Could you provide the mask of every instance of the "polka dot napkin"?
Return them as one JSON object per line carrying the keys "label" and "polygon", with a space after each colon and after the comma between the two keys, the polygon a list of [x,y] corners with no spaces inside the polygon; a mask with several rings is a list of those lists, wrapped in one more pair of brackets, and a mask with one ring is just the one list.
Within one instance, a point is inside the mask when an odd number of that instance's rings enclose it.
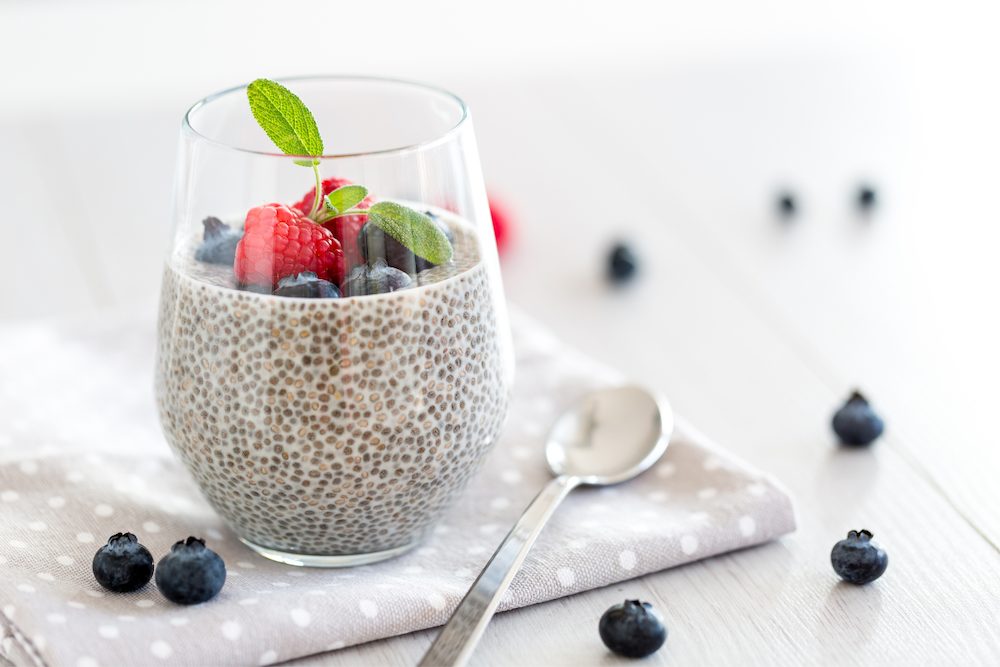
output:
{"label": "polka dot napkin", "polygon": [[[93,666],[130,664],[263,665],[443,624],[516,518],[548,478],[542,453],[546,431],[557,415],[590,389],[620,382],[620,377],[566,347],[522,316],[513,318],[519,375],[510,417],[502,438],[467,491],[421,548],[391,562],[345,570],[302,569],[271,563],[246,550],[216,516],[161,440],[151,393],[152,326],[105,324],[92,329],[21,325],[0,329],[0,664]],[[721,452],[681,420],[663,462],[637,480],[615,488],[573,492],[542,535],[500,607],[510,610],[770,540],[794,529],[794,516],[788,494],[766,477]],[[134,594],[112,594],[101,589],[90,572],[92,555],[110,534],[134,531],[158,559],[173,542],[190,534],[203,537],[226,561],[229,575],[222,593],[210,603],[188,608],[168,603],[151,584]]]}

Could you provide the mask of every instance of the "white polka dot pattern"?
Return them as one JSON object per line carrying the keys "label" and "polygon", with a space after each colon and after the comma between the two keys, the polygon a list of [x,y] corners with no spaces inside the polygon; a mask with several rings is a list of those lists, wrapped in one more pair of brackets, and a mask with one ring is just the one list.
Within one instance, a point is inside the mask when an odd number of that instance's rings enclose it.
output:
{"label": "white polka dot pattern", "polygon": [[[519,382],[503,437],[463,496],[418,548],[392,561],[345,571],[295,569],[257,557],[245,549],[202,500],[196,487],[164,448],[148,391],[151,362],[126,355],[129,349],[148,349],[148,333],[119,332],[83,361],[88,345],[78,341],[68,355],[49,339],[42,354],[33,335],[6,346],[0,329],[0,367],[11,362],[7,349],[21,349],[25,358],[51,358],[54,366],[72,373],[72,383],[33,362],[29,370],[60,405],[88,407],[67,416],[73,427],[25,418],[24,428],[12,431],[7,451],[31,451],[24,460],[0,459],[0,599],[5,622],[15,622],[46,664],[91,667],[121,664],[124,657],[136,664],[266,665],[443,623],[518,516],[549,477],[542,456],[547,429],[559,413],[590,389],[619,381],[616,376],[517,320],[515,329]],[[505,609],[631,579],[642,574],[770,540],[792,529],[791,504],[778,486],[703,441],[682,422],[664,460],[637,480],[610,490],[581,490],[570,496],[540,538],[500,609]],[[222,593],[208,604],[187,608],[166,602],[151,583],[136,593],[121,595],[102,590],[89,571],[94,553],[112,533],[131,529],[159,560],[175,541],[191,534],[204,537],[225,559],[229,573]],[[0,402],[0,427],[13,422],[5,414],[31,415],[30,408]],[[40,453],[50,442],[65,448],[56,455]],[[106,449],[117,442],[128,443],[118,453]],[[538,401],[531,388],[546,392],[547,400]]]}
{"label": "white polka dot pattern", "polygon": [[221,629],[222,636],[226,639],[234,642],[240,639],[243,633],[243,629],[239,622],[232,620],[227,620],[222,624]]}
{"label": "white polka dot pattern", "polygon": [[556,572],[557,579],[560,585],[567,588],[573,586],[576,580],[575,573],[569,568],[565,567],[561,567]]}
{"label": "white polka dot pattern", "polygon": [[155,640],[150,646],[150,651],[153,656],[162,660],[169,659],[173,654],[173,649],[169,644],[162,640]]}
{"label": "white polka dot pattern", "polygon": [[362,615],[368,618],[375,618],[379,612],[378,606],[371,600],[364,599],[359,602],[359,607]]}
{"label": "white polka dot pattern", "polygon": [[709,500],[713,498],[718,494],[718,490],[713,487],[708,487],[698,490],[697,497],[702,500]]}
{"label": "white polka dot pattern", "polygon": [[505,497],[501,496],[493,499],[490,503],[491,509],[498,510],[503,510],[509,507],[511,503],[509,499]]}
{"label": "white polka dot pattern", "polygon": [[504,471],[501,475],[502,481],[506,484],[515,485],[521,482],[523,478],[522,474],[516,469],[510,469]]}

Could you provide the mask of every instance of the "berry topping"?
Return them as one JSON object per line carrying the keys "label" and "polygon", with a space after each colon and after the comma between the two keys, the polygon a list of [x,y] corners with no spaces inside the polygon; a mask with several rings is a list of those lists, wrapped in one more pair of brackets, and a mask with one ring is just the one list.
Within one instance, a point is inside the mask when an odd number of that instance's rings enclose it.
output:
{"label": "berry topping", "polygon": [[242,236],[242,232],[232,229],[218,218],[210,216],[203,220],[204,231],[202,244],[195,250],[195,259],[202,262],[215,264],[232,265],[235,258],[236,248]]}
{"label": "berry topping", "polygon": [[280,204],[268,204],[254,208],[247,212],[244,235],[237,247],[234,268],[237,280],[243,285],[265,285],[270,287],[278,283],[282,278],[305,272],[311,272],[321,279],[336,282],[342,280],[344,272],[343,254],[339,243],[328,230],[304,217],[297,211]]}
{"label": "berry topping", "polygon": [[409,275],[398,269],[388,266],[384,260],[379,259],[372,264],[363,264],[354,268],[342,287],[343,296],[349,297],[392,292],[407,288],[413,283]]}
{"label": "berry topping", "polygon": [[[364,226],[368,216],[361,214],[346,215],[323,221],[322,224],[329,229],[341,244],[347,266],[355,266],[363,262],[357,243],[359,230]],[[333,177],[324,179],[321,184],[321,192],[324,197],[341,187],[353,185],[349,179]],[[315,187],[312,187],[303,197],[300,201],[292,206],[304,216],[308,216],[315,200]],[[353,207],[356,209],[367,209],[375,202],[371,196],[367,196]]]}
{"label": "berry topping", "polygon": [[623,243],[618,243],[614,245],[608,258],[608,275],[610,280],[615,283],[623,283],[629,281],[637,271],[638,263],[637,259],[631,248]]}
{"label": "berry topping", "polygon": [[[438,265],[422,257],[415,255],[411,250],[391,236],[385,233],[382,229],[371,224],[366,224],[361,229],[357,238],[357,244],[363,261],[375,261],[381,259],[385,261],[388,266],[396,268],[411,275]],[[454,243],[454,234],[439,218],[430,211],[424,212],[445,236],[450,243]]]}
{"label": "berry topping", "polygon": [[[284,154],[295,157],[294,165],[312,168],[315,181],[313,189],[291,208],[273,204],[253,209],[248,213],[244,236],[237,249],[234,267],[237,279],[244,285],[261,284],[273,287],[281,278],[310,270],[321,279],[340,282],[344,279],[345,253],[352,265],[364,263],[357,246],[358,233],[366,220],[385,230],[417,255],[439,264],[449,261],[454,253],[451,243],[430,217],[394,202],[373,202],[365,187],[340,178],[321,180],[319,168],[324,151],[324,144],[313,115],[297,96],[278,82],[258,78],[247,86],[247,96],[252,114],[265,133]],[[326,239],[302,226],[307,221],[318,223],[336,245],[335,251],[331,250]]]}
{"label": "berry topping", "polygon": [[867,446],[883,434],[884,428],[884,422],[872,408],[866,398],[859,391],[854,391],[844,406],[835,413],[832,420],[832,427],[842,444],[853,446]]}
{"label": "berry topping", "polygon": [[599,630],[602,641],[613,653],[632,658],[639,658],[647,656],[658,650],[667,639],[667,630],[660,615],[650,603],[627,599],[624,603],[612,606],[602,616],[599,623]]}
{"label": "berry topping", "polygon": [[357,238],[359,230],[364,226],[367,216],[361,215],[349,215],[335,218],[323,223],[324,227],[332,232],[335,238],[341,241],[345,259],[349,266],[355,266],[363,261],[361,253],[357,245]]}
{"label": "berry topping", "polygon": [[156,584],[161,593],[174,603],[187,605],[202,603],[214,597],[223,587],[226,577],[226,568],[220,556],[206,547],[203,539],[191,537],[173,544],[170,552],[159,561],[156,571]]}
{"label": "berry topping", "polygon": [[328,281],[320,279],[313,272],[304,272],[293,276],[285,277],[280,280],[277,288],[273,293],[277,296],[307,298],[340,298],[340,291],[336,285]]}
{"label": "berry topping", "polygon": [[131,592],[143,587],[153,577],[154,563],[151,553],[139,542],[133,533],[117,533],[109,538],[108,543],[97,551],[93,559],[92,566],[93,573],[98,582],[105,588],[117,592]]}
{"label": "berry topping", "polygon": [[836,543],[831,551],[831,563],[835,571],[843,580],[853,584],[861,585],[869,583],[879,578],[887,570],[888,557],[885,551],[872,541],[873,535],[870,531],[864,530],[859,531],[851,530],[848,534],[847,538]]}

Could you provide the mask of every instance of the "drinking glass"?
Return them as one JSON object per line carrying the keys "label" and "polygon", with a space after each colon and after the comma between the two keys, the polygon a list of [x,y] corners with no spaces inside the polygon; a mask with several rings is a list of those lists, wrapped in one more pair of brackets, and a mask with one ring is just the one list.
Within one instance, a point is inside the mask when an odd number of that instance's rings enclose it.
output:
{"label": "drinking glass", "polygon": [[[394,201],[430,215],[452,240],[453,259],[435,267],[418,261],[402,267],[411,283],[402,290],[337,298],[288,297],[238,283],[232,264],[207,262],[199,251],[210,233],[240,234],[249,210],[275,201],[293,207],[312,200],[313,173],[274,148],[251,114],[244,85],[197,101],[183,119],[177,165],[171,250],[166,262],[160,299],[155,389],[163,434],[211,504],[245,544],[266,557],[289,564],[336,567],[375,562],[401,554],[417,545],[471,478],[495,442],[506,415],[513,374],[513,357],[490,215],[469,111],[461,99],[441,89],[399,80],[330,76],[280,80],[311,109],[329,152],[318,159],[321,175],[365,185],[375,201]],[[341,243],[346,271],[381,259],[363,234],[366,215],[358,214],[326,224]]]}

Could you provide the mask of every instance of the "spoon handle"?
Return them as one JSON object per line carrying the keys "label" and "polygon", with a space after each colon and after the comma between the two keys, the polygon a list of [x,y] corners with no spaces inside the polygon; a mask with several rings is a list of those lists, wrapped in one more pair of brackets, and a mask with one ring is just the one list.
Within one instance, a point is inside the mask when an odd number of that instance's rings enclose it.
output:
{"label": "spoon handle", "polygon": [[580,482],[577,477],[561,476],[552,480],[535,498],[506,537],[420,662],[420,667],[449,667],[465,665],[509,585],[543,527],[561,501]]}

